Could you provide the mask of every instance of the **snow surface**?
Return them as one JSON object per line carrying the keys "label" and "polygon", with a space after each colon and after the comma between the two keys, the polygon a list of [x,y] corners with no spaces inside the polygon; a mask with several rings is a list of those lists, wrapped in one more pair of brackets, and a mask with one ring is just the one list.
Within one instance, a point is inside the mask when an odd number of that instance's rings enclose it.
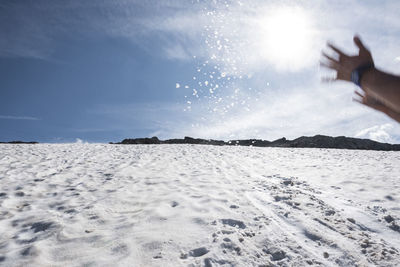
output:
{"label": "snow surface", "polygon": [[65,144],[12,145],[0,145],[0,265],[9,266],[229,266],[303,266],[309,265],[336,266],[400,266],[400,163],[400,153],[389,152],[313,149],[230,147],[191,145],[135,145]]}

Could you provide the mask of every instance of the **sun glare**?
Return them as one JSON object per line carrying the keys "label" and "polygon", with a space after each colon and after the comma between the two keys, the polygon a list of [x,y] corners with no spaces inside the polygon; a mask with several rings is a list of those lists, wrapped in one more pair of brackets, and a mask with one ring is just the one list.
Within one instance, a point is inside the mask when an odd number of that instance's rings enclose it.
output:
{"label": "sun glare", "polygon": [[263,53],[267,60],[271,61],[279,68],[285,68],[294,69],[299,68],[305,65],[309,62],[307,56],[312,48],[312,41],[314,33],[310,15],[300,8],[279,8],[279,9],[272,11],[259,21],[261,30],[261,42]]}

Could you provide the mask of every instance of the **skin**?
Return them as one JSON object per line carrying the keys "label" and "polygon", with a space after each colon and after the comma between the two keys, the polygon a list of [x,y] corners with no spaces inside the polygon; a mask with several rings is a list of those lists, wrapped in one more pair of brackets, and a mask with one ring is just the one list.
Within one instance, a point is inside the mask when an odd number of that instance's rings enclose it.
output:
{"label": "skin", "polygon": [[[363,90],[363,94],[357,93],[360,101],[355,101],[382,112],[383,112],[400,123],[400,77],[379,70],[374,67],[363,73],[361,81],[361,89]],[[359,50],[358,55],[348,55],[332,44],[328,43],[328,47],[336,54],[331,56],[324,52],[322,54],[324,61],[320,63],[323,66],[336,71],[336,77],[332,78],[324,79],[324,81],[337,81],[339,80],[351,82],[351,74],[353,70],[362,65],[374,63],[371,53],[364,45],[358,36],[354,36],[354,42]]]}
{"label": "skin", "polygon": [[361,93],[357,91],[354,92],[356,96],[353,100],[354,101],[373,109],[384,113],[390,117],[398,122],[400,122],[400,113],[395,111],[394,111],[378,100],[375,97],[371,96],[364,92],[362,93]]}

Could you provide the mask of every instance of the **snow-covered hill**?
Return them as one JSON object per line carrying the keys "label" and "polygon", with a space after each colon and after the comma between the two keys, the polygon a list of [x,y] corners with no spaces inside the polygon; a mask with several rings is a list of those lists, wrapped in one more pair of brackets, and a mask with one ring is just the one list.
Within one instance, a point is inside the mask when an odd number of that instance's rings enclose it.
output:
{"label": "snow-covered hill", "polygon": [[92,144],[0,145],[0,265],[9,266],[252,266],[303,266],[311,265],[334,266],[400,266],[400,153],[349,150],[231,147],[192,145],[140,145],[132,146]]}

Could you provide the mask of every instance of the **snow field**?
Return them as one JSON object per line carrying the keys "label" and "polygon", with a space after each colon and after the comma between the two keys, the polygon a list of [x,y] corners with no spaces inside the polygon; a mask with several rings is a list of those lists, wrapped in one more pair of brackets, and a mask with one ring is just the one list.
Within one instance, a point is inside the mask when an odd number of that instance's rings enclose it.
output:
{"label": "snow field", "polygon": [[202,146],[198,145],[134,145],[70,144],[0,145],[0,265],[9,266],[262,266],[400,266],[400,208],[398,204],[400,197],[400,154],[395,152],[358,151],[344,150]]}

